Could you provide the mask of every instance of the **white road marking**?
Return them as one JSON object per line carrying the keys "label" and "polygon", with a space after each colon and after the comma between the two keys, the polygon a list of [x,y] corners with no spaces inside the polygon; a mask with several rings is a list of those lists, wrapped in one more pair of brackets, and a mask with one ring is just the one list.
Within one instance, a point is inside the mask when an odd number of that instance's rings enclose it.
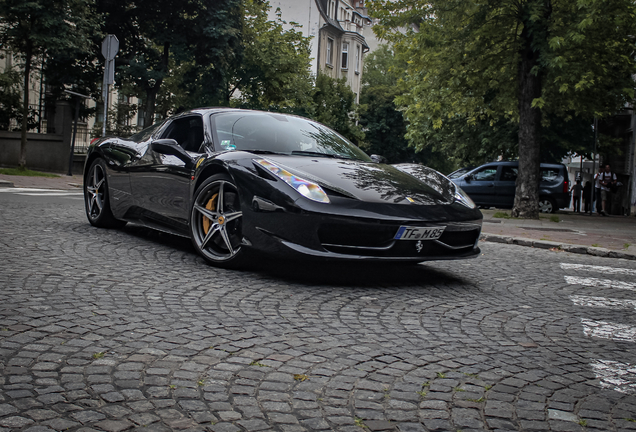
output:
{"label": "white road marking", "polygon": [[632,393],[636,392],[636,365],[608,360],[596,360],[591,363],[593,371],[600,382],[601,387],[611,389],[623,393]]}
{"label": "white road marking", "polygon": [[615,281],[608,279],[589,278],[574,276],[565,276],[565,279],[568,284],[575,285],[579,285],[593,287],[615,288],[619,289],[632,290],[632,291],[636,290],[636,283],[629,282]]}
{"label": "white road marking", "polygon": [[26,188],[0,188],[0,192],[11,193],[18,195],[31,196],[80,196],[84,193],[80,190],[68,190],[48,189]]}
{"label": "white road marking", "polygon": [[561,263],[561,268],[565,270],[572,270],[587,271],[603,273],[610,274],[617,274],[636,275],[636,270],[632,269],[622,268],[617,268],[606,266],[600,266],[577,264],[565,263]]}
{"label": "white road marking", "polygon": [[83,195],[83,193],[71,192],[64,193],[58,192],[54,192],[56,193],[17,193],[17,195],[28,196],[79,196]]}
{"label": "white road marking", "polygon": [[607,308],[636,309],[636,300],[628,300],[599,297],[590,296],[570,295],[569,298],[575,305],[580,306],[596,307]]}
{"label": "white road marking", "polygon": [[581,322],[583,326],[583,331],[586,336],[617,341],[636,342],[636,327],[628,325],[603,321],[598,321],[581,318]]}

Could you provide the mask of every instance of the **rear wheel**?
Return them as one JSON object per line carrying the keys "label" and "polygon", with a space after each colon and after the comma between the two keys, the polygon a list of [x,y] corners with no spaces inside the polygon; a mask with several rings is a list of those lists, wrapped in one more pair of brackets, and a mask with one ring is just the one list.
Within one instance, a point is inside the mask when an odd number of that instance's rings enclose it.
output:
{"label": "rear wheel", "polygon": [[211,177],[204,181],[196,191],[190,215],[190,228],[192,241],[196,249],[207,261],[216,266],[228,268],[238,268],[245,265],[247,259],[243,244],[242,227],[242,214],[238,191],[231,178],[227,175],[219,174]]}
{"label": "rear wheel", "polygon": [[543,213],[555,213],[557,210],[556,202],[551,198],[545,197],[541,197],[539,200],[539,211]]}
{"label": "rear wheel", "polygon": [[94,226],[102,228],[119,228],[124,226],[127,222],[118,220],[113,215],[110,207],[108,186],[107,182],[105,165],[101,159],[95,159],[91,165],[84,183],[84,197],[86,214],[90,223]]}

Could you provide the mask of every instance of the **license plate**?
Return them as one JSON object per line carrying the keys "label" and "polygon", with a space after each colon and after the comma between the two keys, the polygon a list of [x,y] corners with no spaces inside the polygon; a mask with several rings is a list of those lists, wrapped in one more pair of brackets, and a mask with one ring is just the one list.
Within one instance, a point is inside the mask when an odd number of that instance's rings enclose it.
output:
{"label": "license plate", "polygon": [[394,237],[395,240],[432,240],[440,238],[444,231],[446,227],[417,227],[401,226],[398,231]]}

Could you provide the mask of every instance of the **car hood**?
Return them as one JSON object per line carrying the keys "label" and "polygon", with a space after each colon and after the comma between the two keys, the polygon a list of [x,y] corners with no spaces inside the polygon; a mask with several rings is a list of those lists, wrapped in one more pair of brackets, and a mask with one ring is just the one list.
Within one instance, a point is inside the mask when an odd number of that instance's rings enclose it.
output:
{"label": "car hood", "polygon": [[446,177],[431,169],[418,165],[405,164],[395,166],[370,162],[326,158],[320,157],[307,157],[272,155],[267,155],[265,158],[284,168],[288,169],[298,175],[319,184],[325,189],[353,198],[368,202],[383,202],[395,204],[409,204],[432,205],[449,204],[454,201],[454,185]]}

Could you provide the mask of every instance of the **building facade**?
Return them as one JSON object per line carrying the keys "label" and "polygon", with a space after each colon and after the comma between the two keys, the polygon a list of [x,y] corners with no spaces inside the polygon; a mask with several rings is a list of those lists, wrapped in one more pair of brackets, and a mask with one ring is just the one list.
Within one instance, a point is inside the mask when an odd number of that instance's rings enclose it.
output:
{"label": "building facade", "polygon": [[364,56],[370,49],[365,36],[370,34],[371,21],[367,14],[367,10],[364,5],[364,0],[271,0],[270,19],[276,19],[276,10],[280,8],[281,18],[288,23],[294,22],[302,26],[301,30],[305,36],[311,36],[312,74],[322,73],[337,79],[345,78],[347,83],[355,94],[358,103],[361,86],[364,60]]}

